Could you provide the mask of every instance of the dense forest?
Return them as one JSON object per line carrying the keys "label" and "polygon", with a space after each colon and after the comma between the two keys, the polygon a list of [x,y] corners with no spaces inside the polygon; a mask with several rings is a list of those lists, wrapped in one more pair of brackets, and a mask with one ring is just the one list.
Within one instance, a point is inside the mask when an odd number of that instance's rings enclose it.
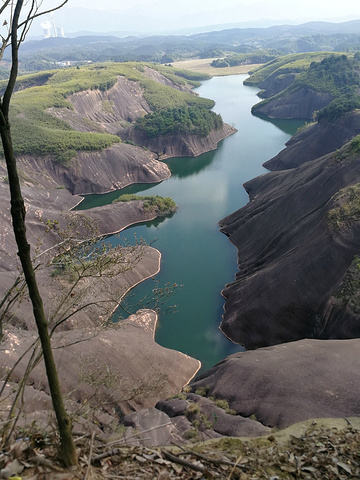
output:
{"label": "dense forest", "polygon": [[221,116],[202,106],[192,106],[172,109],[160,110],[159,112],[137,119],[136,124],[136,128],[145,132],[150,137],[155,137],[160,135],[164,135],[180,133],[185,134],[189,133],[201,136],[207,136],[213,129],[217,130],[222,127],[223,123]]}
{"label": "dense forest", "polygon": [[288,55],[279,57],[256,69],[244,82],[248,85],[256,85],[263,89],[258,94],[262,101],[253,107],[253,113],[260,111],[267,105],[275,102],[279,103],[284,96],[293,95],[301,91],[311,91],[329,95],[332,100],[326,106],[315,111],[312,119],[317,121],[324,118],[330,121],[335,119],[350,111],[360,107],[360,97],[359,93],[360,81],[359,73],[360,69],[360,53],[347,54],[324,52],[314,52]]}

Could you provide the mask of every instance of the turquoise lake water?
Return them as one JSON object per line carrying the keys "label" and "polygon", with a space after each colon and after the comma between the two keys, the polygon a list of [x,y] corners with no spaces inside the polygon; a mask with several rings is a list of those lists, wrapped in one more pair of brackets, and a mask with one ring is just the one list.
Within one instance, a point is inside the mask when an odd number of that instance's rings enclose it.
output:
{"label": "turquoise lake water", "polygon": [[[215,77],[205,82],[196,90],[201,96],[211,98],[216,102],[214,111],[221,114],[224,122],[234,125],[238,132],[222,141],[216,150],[194,158],[172,158],[167,161],[172,173],[171,178],[157,185],[135,185],[109,194],[88,196],[81,207],[86,208],[108,203],[121,194],[128,193],[168,196],[175,200],[178,210],[171,218],[131,227],[121,234],[130,240],[135,233],[149,242],[155,241],[153,246],[160,250],[162,255],[161,272],[155,277],[160,286],[169,283],[183,285],[169,298],[168,305],[176,305],[177,313],[161,313],[155,340],[161,345],[181,351],[200,360],[202,364],[202,371],[209,368],[226,356],[243,348],[233,344],[223,336],[219,329],[224,303],[221,292],[225,285],[233,280],[237,270],[236,249],[219,230],[218,221],[246,204],[249,198],[241,185],[248,180],[266,172],[261,164],[276,155],[303,122],[299,121],[270,121],[251,115],[251,107],[259,101],[257,88],[242,85],[246,75]],[[129,302],[137,302],[147,294],[151,295],[154,283],[151,279],[134,288],[134,298],[130,298]]]}

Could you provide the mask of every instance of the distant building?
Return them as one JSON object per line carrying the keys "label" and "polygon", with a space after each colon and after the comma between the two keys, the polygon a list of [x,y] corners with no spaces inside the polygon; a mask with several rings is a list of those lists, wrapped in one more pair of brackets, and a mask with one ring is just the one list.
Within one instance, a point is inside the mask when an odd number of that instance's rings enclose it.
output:
{"label": "distant building", "polygon": [[51,21],[49,20],[46,21],[41,23],[41,28],[42,26],[44,38],[56,37],[60,37],[65,38],[64,28],[62,27],[56,27],[55,21],[53,15],[51,15]]}
{"label": "distant building", "polygon": [[51,36],[51,25],[50,21],[46,21],[41,23],[41,28],[42,26],[44,38],[50,38]]}
{"label": "distant building", "polygon": [[58,27],[57,30],[57,36],[60,37],[65,38],[64,28],[62,27]]}

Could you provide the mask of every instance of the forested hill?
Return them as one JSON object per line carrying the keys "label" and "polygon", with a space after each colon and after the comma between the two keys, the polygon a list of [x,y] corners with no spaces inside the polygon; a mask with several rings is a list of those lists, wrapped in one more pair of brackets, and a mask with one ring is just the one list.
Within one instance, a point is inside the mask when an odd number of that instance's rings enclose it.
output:
{"label": "forested hill", "polygon": [[314,52],[314,53],[290,55],[281,57],[256,70],[245,82],[249,85],[256,85],[263,89],[258,95],[265,99],[253,107],[253,113],[261,114],[274,118],[300,118],[311,120],[316,116],[317,121],[325,117],[332,120],[360,106],[359,88],[360,84],[359,70],[360,66],[360,53],[346,55],[339,53]]}
{"label": "forested hill", "polygon": [[[148,61],[162,63],[169,63],[180,59],[196,57],[209,58],[220,58],[234,54],[250,54],[249,63],[253,63],[251,55],[258,55],[259,51],[264,50],[276,51],[278,55],[303,52],[326,51],[354,51],[360,48],[360,20],[340,23],[318,22],[312,22],[301,25],[287,25],[264,28],[235,28],[190,35],[163,35],[140,37],[131,36],[125,37],[88,35],[75,38],[51,38],[27,42],[22,46],[21,55],[21,70],[26,71],[35,71],[53,68],[62,68],[64,62],[91,62],[112,61],[116,62],[133,61]],[[9,52],[5,52],[4,61],[8,59]]]}
{"label": "forested hill", "polygon": [[[206,136],[212,128],[220,128],[222,124],[221,117],[210,111],[214,104],[212,100],[197,96],[191,91],[194,86],[199,85],[198,80],[207,78],[206,75],[191,73],[172,68],[142,64],[121,63],[123,64],[100,64],[62,70],[55,70],[33,75],[19,77],[16,87],[17,91],[14,97],[12,115],[15,150],[17,155],[50,155],[62,164],[69,164],[79,151],[95,151],[103,149],[120,142],[118,132],[138,121],[138,128],[150,132],[152,137],[166,133],[194,133]],[[75,108],[68,99],[87,91],[109,92],[116,84],[120,78],[129,83],[130,88],[125,100],[128,105],[135,95],[143,97],[142,108],[135,107],[127,112],[118,111],[117,102],[122,96],[121,91],[110,100],[111,94],[107,94],[101,102],[101,113],[109,118],[104,119],[105,129],[88,119],[85,111],[82,119],[68,120]],[[187,121],[175,120],[174,111]],[[161,124],[154,122],[154,117],[161,117]]]}

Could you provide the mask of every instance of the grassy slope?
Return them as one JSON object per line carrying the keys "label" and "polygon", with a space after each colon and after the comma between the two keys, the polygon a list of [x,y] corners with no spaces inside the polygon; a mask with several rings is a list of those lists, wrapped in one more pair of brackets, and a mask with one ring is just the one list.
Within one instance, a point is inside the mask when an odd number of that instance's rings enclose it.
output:
{"label": "grassy slope", "polygon": [[318,62],[329,56],[330,52],[314,52],[312,53],[308,53],[292,54],[280,57],[256,68],[251,72],[251,76],[245,81],[245,84],[257,86],[265,80],[271,75],[275,74],[277,76],[289,73],[300,73],[307,70],[313,61]]}
{"label": "grassy slope", "polygon": [[[304,87],[331,94],[335,99],[327,108],[320,112],[320,115],[331,115],[334,119],[338,114],[342,114],[353,109],[359,107],[358,95],[357,91],[360,83],[359,74],[359,62],[351,55],[346,56],[340,53],[317,52],[313,53],[309,53],[289,55],[282,57],[256,69],[245,83],[249,85],[259,85],[271,76],[281,78],[281,76],[291,73],[296,75],[294,82],[284,90],[275,95],[264,100],[256,105],[253,109],[254,110],[277,98],[281,98],[285,92],[289,93]],[[334,61],[327,61],[330,57]]]}
{"label": "grassy slope", "polygon": [[[110,88],[116,83],[118,76],[125,76],[133,81],[139,82],[144,90],[144,96],[153,111],[187,105],[201,105],[210,109],[213,105],[213,100],[198,97],[187,92],[183,92],[150,79],[144,74],[145,64],[133,63],[114,64],[106,63],[77,68],[70,68],[45,72],[19,77],[17,84],[17,91],[13,97],[11,121],[16,154],[51,155],[60,162],[67,163],[81,150],[101,150],[121,140],[116,136],[107,134],[85,133],[74,131],[64,122],[45,112],[49,107],[64,108],[73,108],[67,99],[71,94],[89,89],[93,90],[98,89],[104,91]],[[198,81],[209,78],[206,74],[187,72],[176,68],[148,65],[169,78],[176,84],[193,86],[198,85]]]}

